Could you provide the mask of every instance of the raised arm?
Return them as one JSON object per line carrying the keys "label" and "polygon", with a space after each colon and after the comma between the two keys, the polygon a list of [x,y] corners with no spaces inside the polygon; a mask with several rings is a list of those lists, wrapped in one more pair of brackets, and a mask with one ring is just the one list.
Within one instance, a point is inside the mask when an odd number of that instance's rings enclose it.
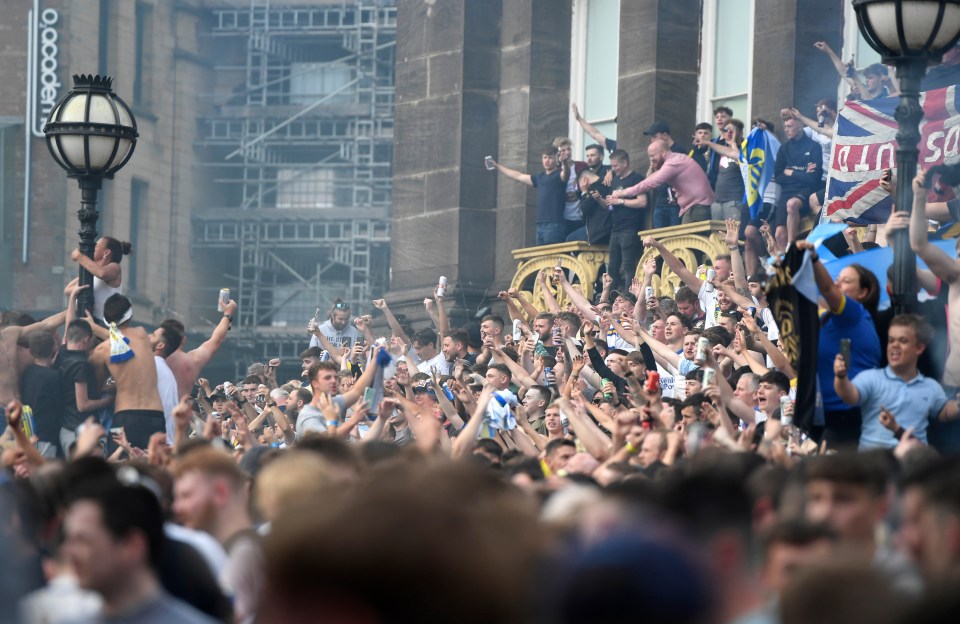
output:
{"label": "raised arm", "polygon": [[373,381],[378,366],[377,361],[377,357],[382,347],[378,345],[371,350],[371,356],[366,368],[350,390],[342,395],[344,399],[346,407],[349,407],[356,403],[362,396],[363,392]]}
{"label": "raised arm", "polygon": [[454,427],[458,430],[463,428],[465,424],[452,401],[445,394],[443,385],[440,383],[439,372],[434,368],[431,372],[431,382],[438,402],[443,412]]}
{"label": "raised arm", "polygon": [[839,398],[845,403],[849,405],[857,405],[860,401],[860,396],[859,391],[849,378],[847,365],[842,354],[837,354],[834,363],[834,388]]}
{"label": "raised arm", "polygon": [[486,383],[485,386],[479,398],[469,421],[456,438],[453,444],[451,455],[454,459],[460,458],[469,454],[476,445],[480,427],[485,418],[485,413],[493,392],[493,387]]}
{"label": "raised arm", "polygon": [[541,293],[548,310],[550,312],[555,315],[560,313],[561,309],[555,297],[548,287],[547,280],[548,274],[547,269],[543,269],[538,273],[537,278],[541,287]]}
{"label": "raised arm", "polygon": [[537,449],[541,451],[544,449],[548,441],[548,438],[537,432],[529,422],[525,409],[522,405],[518,405],[516,409],[515,419],[518,425]]}
{"label": "raised arm", "polygon": [[[775,368],[787,375],[791,379],[796,378],[797,374],[786,355],[770,340],[765,332],[761,331],[757,325],[755,318],[745,315],[742,322],[753,337],[763,348],[765,352],[769,357]],[[747,354],[748,365],[752,358]]]}
{"label": "raised arm", "polygon": [[237,304],[234,300],[230,300],[223,307],[223,316],[213,331],[210,338],[195,349],[190,351],[185,354],[196,367],[194,370],[199,371],[205,366],[219,349],[227,337],[231,324],[231,318],[235,318],[235,314],[237,309]]}
{"label": "raised arm", "polygon": [[503,352],[502,347],[498,346],[494,343],[492,350],[497,357],[497,361],[506,365],[511,370],[512,379],[516,381],[525,387],[530,388],[537,383],[527,372],[524,368]]}
{"label": "raised arm", "polygon": [[492,161],[494,166],[497,171],[509,178],[522,183],[528,186],[533,186],[533,183],[531,175],[520,172],[505,166],[495,161]]}
{"label": "raised arm", "polygon": [[445,296],[440,296],[435,293],[435,300],[437,311],[437,328],[438,334],[441,338],[450,332],[450,325],[445,303]]}
{"label": "raised arm", "polygon": [[822,128],[818,122],[805,116],[796,108],[791,108],[782,110],[815,132],[831,138],[835,136],[835,130],[833,126],[824,125]]}
{"label": "raised arm", "polygon": [[336,346],[332,344],[316,325],[311,325],[311,332],[314,337],[316,337],[321,346],[329,355],[332,361],[339,365],[341,364],[342,360],[340,349]]}
{"label": "raised arm", "polygon": [[81,253],[79,249],[76,249],[71,252],[71,259],[77,262],[91,274],[108,283],[115,281],[121,272],[120,264],[116,262],[112,262],[105,265],[100,265],[90,258]]}
{"label": "raised arm", "polygon": [[390,310],[385,299],[379,299],[372,302],[374,306],[382,311],[388,324],[395,336],[402,340],[404,344],[411,344],[412,342],[408,336],[407,336],[394,315]]}
{"label": "raised arm", "polygon": [[563,289],[566,294],[570,299],[585,316],[587,318],[592,318],[596,315],[590,302],[576,289],[568,281],[562,269],[558,270],[554,269],[554,276]]}
{"label": "raised arm", "polygon": [[820,261],[813,244],[806,241],[796,241],[795,245],[799,249],[810,250],[813,255],[812,259],[813,263],[814,277],[820,292],[832,312],[837,313],[841,311],[845,301],[843,293]]}
{"label": "raised arm", "polygon": [[663,344],[656,340],[642,327],[637,327],[637,334],[640,339],[650,347],[657,361],[664,365],[668,365],[678,370],[681,356],[676,353],[668,346]]}
{"label": "raised arm", "polygon": [[634,293],[638,300],[634,306],[633,315],[634,321],[638,324],[643,324],[646,320],[649,301],[646,298],[646,292],[648,287],[652,287],[652,280],[653,276],[656,272],[656,258],[652,256],[643,263],[643,270],[644,278],[638,292]]}
{"label": "raised arm", "polygon": [[507,292],[509,297],[516,300],[522,308],[525,315],[525,320],[528,322],[539,314],[539,310],[516,289],[511,287]]}
{"label": "raised arm", "polygon": [[960,263],[950,257],[940,248],[929,243],[927,230],[926,205],[925,172],[919,171],[913,181],[914,201],[909,233],[911,247],[935,275],[945,282],[952,284],[960,280]]}
{"label": "raised arm", "polygon": [[818,41],[813,44],[816,49],[826,54],[835,68],[840,78],[853,84],[847,73],[847,67],[827,43],[823,41]]}
{"label": "raised arm", "polygon": [[724,237],[726,243],[731,257],[731,270],[734,280],[735,287],[739,289],[746,289],[748,286],[746,276],[745,266],[741,255],[739,243],[739,223],[733,219],[726,219],[725,223],[726,227],[726,231]]}
{"label": "raised arm", "polygon": [[581,116],[576,103],[572,103],[572,108],[574,117],[583,130],[601,146],[606,146],[607,137],[594,126],[588,122]]}
{"label": "raised arm", "polygon": [[511,321],[516,320],[526,321],[522,312],[515,302],[511,298],[508,291],[499,291],[498,297],[506,306],[508,311],[508,315]]}
{"label": "raised arm", "polygon": [[737,146],[723,145],[709,141],[700,141],[695,143],[699,146],[706,146],[715,152],[723,156],[737,160],[739,160],[740,153]]}
{"label": "raised arm", "polygon": [[565,412],[577,436],[589,453],[602,462],[610,455],[611,439],[599,429],[592,419],[588,418],[584,412],[577,408],[567,398],[560,398],[559,403],[560,410]]}
{"label": "raised arm", "polygon": [[647,237],[644,241],[645,245],[650,246],[656,249],[670,269],[695,293],[699,293],[703,283],[696,275],[692,272],[671,252],[659,241],[652,237]]}

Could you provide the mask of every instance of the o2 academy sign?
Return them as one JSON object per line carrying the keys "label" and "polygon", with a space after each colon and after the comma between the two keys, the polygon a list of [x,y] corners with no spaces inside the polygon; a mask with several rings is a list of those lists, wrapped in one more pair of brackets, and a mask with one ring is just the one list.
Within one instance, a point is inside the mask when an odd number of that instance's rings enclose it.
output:
{"label": "o2 academy sign", "polygon": [[58,11],[52,8],[40,9],[38,0],[34,0],[33,8],[28,14],[27,120],[31,133],[36,137],[44,137],[42,129],[50,112],[60,96],[62,85],[58,77],[59,63],[59,33],[57,29],[60,15]]}

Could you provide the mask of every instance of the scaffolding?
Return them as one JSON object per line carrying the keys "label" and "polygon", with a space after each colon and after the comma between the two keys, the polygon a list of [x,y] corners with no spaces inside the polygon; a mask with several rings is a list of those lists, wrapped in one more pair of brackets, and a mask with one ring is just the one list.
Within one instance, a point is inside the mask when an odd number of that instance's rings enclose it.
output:
{"label": "scaffolding", "polygon": [[205,38],[216,78],[207,99],[211,113],[198,119],[201,134],[196,146],[211,187],[203,205],[193,211],[195,253],[210,261],[204,266],[222,281],[209,286],[205,296],[223,285],[232,289],[240,305],[237,326],[239,343],[255,358],[296,356],[305,344],[304,326],[317,307],[326,308],[339,296],[356,311],[365,309],[374,295],[386,290],[388,277],[396,26],[395,0],[301,0],[295,5],[273,6],[269,0],[253,0],[245,7],[223,0],[222,7],[210,2]]}

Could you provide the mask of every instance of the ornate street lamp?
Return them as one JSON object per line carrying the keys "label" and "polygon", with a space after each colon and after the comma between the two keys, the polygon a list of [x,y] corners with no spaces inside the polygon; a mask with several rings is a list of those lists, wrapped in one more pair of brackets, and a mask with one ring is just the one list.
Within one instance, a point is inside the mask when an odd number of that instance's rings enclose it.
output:
{"label": "ornate street lamp", "polygon": [[[112,78],[98,75],[73,75],[74,88],[53,106],[43,130],[50,153],[57,164],[67,171],[68,177],[77,179],[81,190],[81,205],[78,211],[80,223],[80,252],[92,259],[97,235],[96,227],[99,216],[96,205],[98,192],[104,178],[111,179],[127,162],[133,154],[138,135],[136,121],[129,107],[111,90]],[[79,283],[90,286],[79,293],[78,311],[81,316],[88,310],[93,310],[93,276],[81,265],[79,272]]]}
{"label": "ornate street lamp", "polygon": [[[898,124],[896,160],[897,172],[896,203],[897,210],[911,212],[913,200],[912,185],[918,161],[919,124],[923,117],[923,111],[919,103],[920,84],[928,64],[939,62],[943,53],[960,40],[960,0],[852,0],[860,31],[869,45],[880,54],[885,65],[895,65],[900,88],[900,101],[894,114]],[[894,236],[893,306],[896,313],[910,312],[916,301],[916,258],[910,247],[908,231],[902,230]]]}

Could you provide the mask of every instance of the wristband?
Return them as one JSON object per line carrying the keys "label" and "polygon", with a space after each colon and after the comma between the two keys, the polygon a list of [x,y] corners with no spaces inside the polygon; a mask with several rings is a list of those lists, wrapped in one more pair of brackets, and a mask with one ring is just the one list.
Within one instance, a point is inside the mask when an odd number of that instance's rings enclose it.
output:
{"label": "wristband", "polygon": [[634,447],[630,441],[627,441],[625,445],[626,451],[627,449],[628,454],[635,454],[640,451],[639,450],[638,448]]}
{"label": "wristband", "polygon": [[335,427],[339,425],[339,421],[333,420],[331,421],[326,421],[326,426],[329,427]]}
{"label": "wristband", "polygon": [[233,328],[232,327],[233,316],[229,314],[225,314],[222,316],[228,320],[228,331]]}
{"label": "wristband", "polygon": [[901,440],[905,432],[904,428],[902,426],[898,426],[897,430],[893,432],[894,437],[898,440]]}
{"label": "wristband", "polygon": [[728,245],[728,250],[733,251],[735,250],[739,250],[739,245],[732,245],[734,246]]}

